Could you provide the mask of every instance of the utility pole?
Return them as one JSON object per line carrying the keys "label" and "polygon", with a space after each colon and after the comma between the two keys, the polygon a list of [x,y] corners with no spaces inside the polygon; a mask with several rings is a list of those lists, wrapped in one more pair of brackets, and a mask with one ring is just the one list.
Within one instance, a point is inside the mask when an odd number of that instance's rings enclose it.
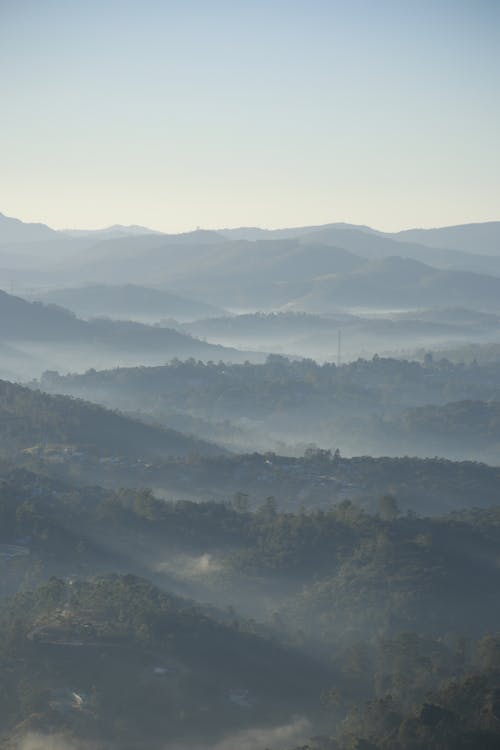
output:
{"label": "utility pole", "polygon": [[338,335],[338,340],[337,359],[337,367],[341,367],[341,331],[339,328]]}

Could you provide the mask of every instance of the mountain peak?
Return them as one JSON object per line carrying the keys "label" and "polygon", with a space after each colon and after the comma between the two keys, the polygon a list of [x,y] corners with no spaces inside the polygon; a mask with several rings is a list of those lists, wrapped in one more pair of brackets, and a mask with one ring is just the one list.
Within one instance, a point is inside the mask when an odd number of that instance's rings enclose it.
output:
{"label": "mountain peak", "polygon": [[35,222],[24,222],[19,219],[0,213],[0,244],[23,242],[33,242],[59,238],[59,233],[44,224]]}

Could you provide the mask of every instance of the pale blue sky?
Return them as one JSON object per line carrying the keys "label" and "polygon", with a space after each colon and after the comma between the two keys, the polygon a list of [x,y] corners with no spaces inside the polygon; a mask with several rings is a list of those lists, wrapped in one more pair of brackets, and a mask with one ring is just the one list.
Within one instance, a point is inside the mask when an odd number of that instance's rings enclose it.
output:
{"label": "pale blue sky", "polygon": [[141,223],[166,231],[241,225],[283,226],[340,221],[363,223],[386,229],[500,219],[500,0],[314,0],[304,1],[140,0],[0,0],[0,211],[27,220],[42,221],[56,227],[96,227],[116,223]]}

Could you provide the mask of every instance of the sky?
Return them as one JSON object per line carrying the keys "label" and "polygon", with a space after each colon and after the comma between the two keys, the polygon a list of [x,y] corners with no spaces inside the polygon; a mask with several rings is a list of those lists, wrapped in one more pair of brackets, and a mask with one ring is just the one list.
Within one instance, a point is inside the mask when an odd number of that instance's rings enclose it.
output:
{"label": "sky", "polygon": [[500,0],[181,0],[0,0],[0,212],[29,221],[40,221],[57,228],[95,228],[117,223],[144,225],[167,232],[240,226],[281,227],[344,221],[391,231],[414,226],[433,226],[500,219]]}

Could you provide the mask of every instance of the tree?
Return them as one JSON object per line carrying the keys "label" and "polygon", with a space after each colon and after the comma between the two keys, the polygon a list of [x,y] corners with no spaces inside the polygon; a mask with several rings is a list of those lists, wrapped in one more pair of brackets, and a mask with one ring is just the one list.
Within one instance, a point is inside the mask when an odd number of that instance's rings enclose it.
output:
{"label": "tree", "polygon": [[246,513],[249,509],[249,495],[242,492],[236,492],[233,498],[232,504],[235,510],[241,513]]}
{"label": "tree", "polygon": [[276,516],[277,512],[277,504],[276,500],[274,496],[268,496],[259,508],[259,511],[266,519],[271,520]]}
{"label": "tree", "polygon": [[379,514],[382,519],[386,521],[394,521],[398,517],[400,512],[396,498],[390,494],[386,494],[380,498],[378,503],[379,509]]}

